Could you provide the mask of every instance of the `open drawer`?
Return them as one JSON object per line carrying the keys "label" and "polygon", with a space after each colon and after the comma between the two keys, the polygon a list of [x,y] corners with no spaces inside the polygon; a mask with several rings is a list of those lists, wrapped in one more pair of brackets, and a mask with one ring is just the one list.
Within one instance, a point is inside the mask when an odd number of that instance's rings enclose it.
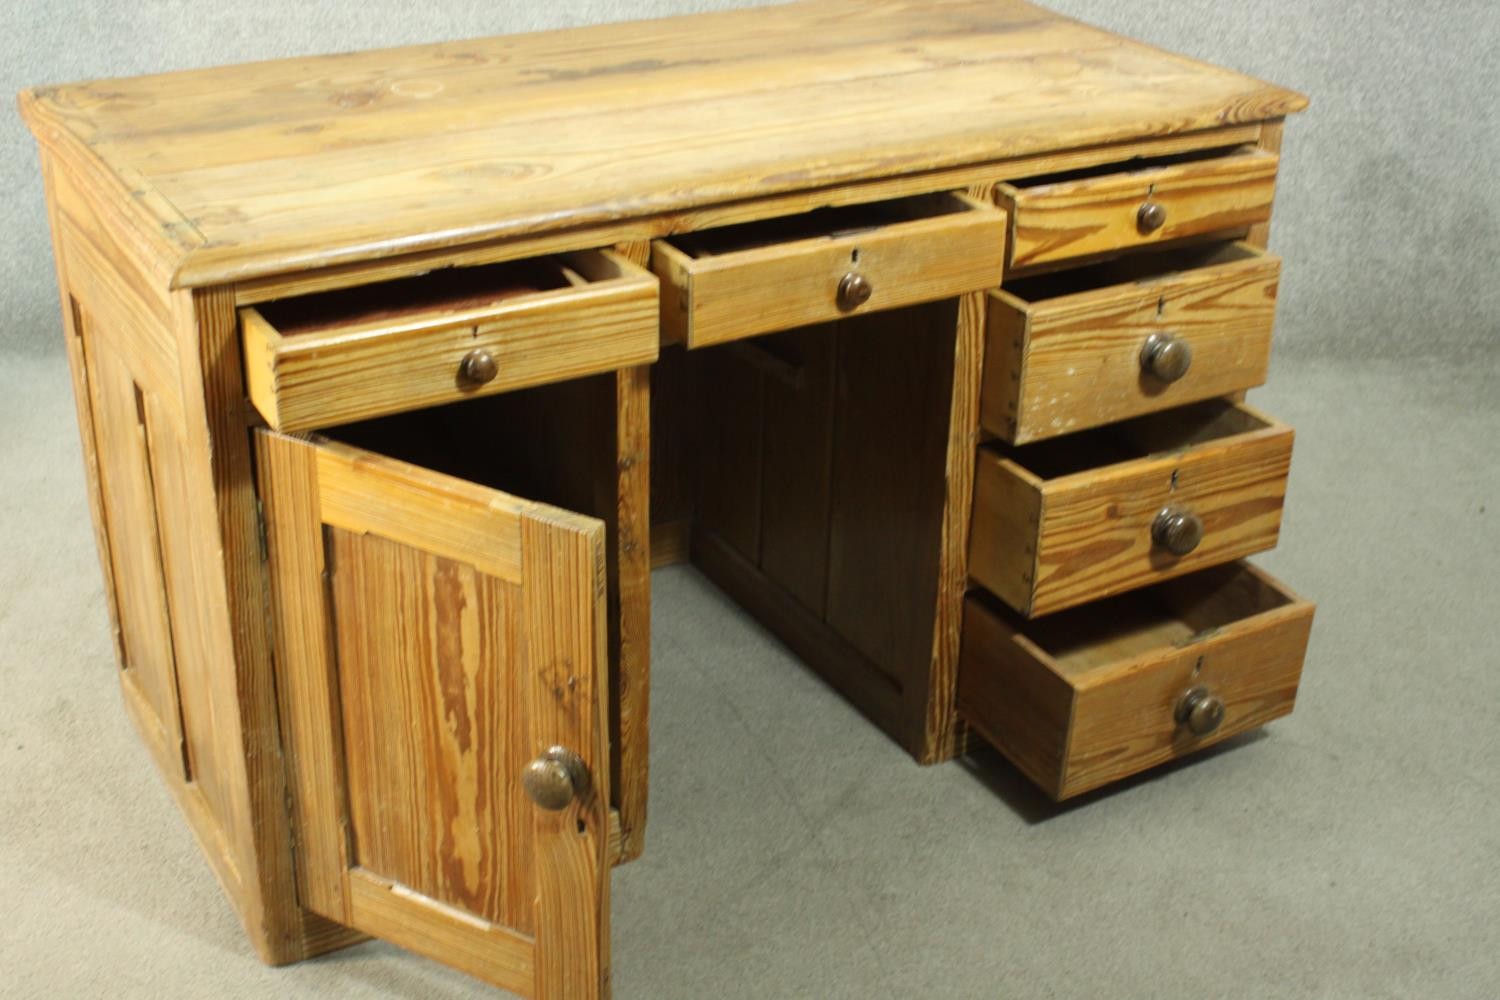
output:
{"label": "open drawer", "polygon": [[975,729],[1056,800],[1064,799],[1193,752],[1292,712],[1315,608],[1269,576],[1245,563],[1234,563],[1035,622],[1026,622],[982,594],[971,595],[965,606],[957,707]]}
{"label": "open drawer", "polygon": [[1242,404],[1213,400],[1079,434],[1019,447],[983,446],[978,457],[969,562],[970,576],[1023,615],[1036,617],[1275,547],[1278,536],[1294,437],[1292,429]]}
{"label": "open drawer", "polygon": [[1171,157],[1142,164],[1121,164],[1000,184],[997,189],[997,203],[1011,215],[1011,237],[1007,268],[1014,270],[1061,263],[1203,234],[1235,229],[1266,221],[1271,215],[1278,156],[1254,147],[1234,147]]}
{"label": "open drawer", "polygon": [[[492,468],[489,449],[459,448],[419,465],[324,435],[298,437],[260,429],[254,437],[267,537],[279,703],[295,833],[298,901],[318,915],[441,961],[506,989],[529,996],[596,997],[607,994],[611,772],[608,720],[605,524],[596,518],[515,496],[448,469]],[[378,426],[356,439],[402,441]]]}
{"label": "open drawer", "polygon": [[1018,445],[1094,427],[1187,403],[1235,393],[1263,384],[1268,370],[1280,269],[1279,259],[1248,244],[1238,242],[1132,255],[1072,271],[1019,280],[990,293],[981,416],[985,431]]}
{"label": "open drawer", "polygon": [[651,265],[662,282],[662,324],[664,338],[694,348],[854,315],[942,299],[999,285],[1003,269],[1006,215],[998,209],[958,193],[938,193],[863,205],[822,209],[800,215],[723,227],[654,241]]}
{"label": "open drawer", "polygon": [[322,427],[651,362],[658,355],[658,292],[655,277],[609,250],[598,250],[474,267],[439,270],[417,277],[266,303],[240,310],[249,397],[270,426],[287,431]]}

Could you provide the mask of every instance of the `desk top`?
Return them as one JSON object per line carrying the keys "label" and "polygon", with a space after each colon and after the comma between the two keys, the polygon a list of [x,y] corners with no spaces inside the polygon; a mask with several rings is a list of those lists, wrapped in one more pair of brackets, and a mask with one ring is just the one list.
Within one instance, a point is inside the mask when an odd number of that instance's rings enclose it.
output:
{"label": "desk top", "polygon": [[753,198],[1111,142],[1281,117],[1307,105],[1298,93],[1125,39],[1016,0],[816,0],[782,6],[50,87],[23,92],[18,101],[34,133],[55,152],[132,202],[156,235],[177,286],[205,285],[441,247],[597,224]]}

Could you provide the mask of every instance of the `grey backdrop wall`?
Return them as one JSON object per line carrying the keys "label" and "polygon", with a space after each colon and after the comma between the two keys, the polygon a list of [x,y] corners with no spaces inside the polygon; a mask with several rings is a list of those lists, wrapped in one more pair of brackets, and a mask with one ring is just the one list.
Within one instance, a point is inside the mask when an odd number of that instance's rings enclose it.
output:
{"label": "grey backdrop wall", "polygon": [[[1495,0],[1241,0],[1052,0],[1054,10],[1304,91],[1314,104],[1289,127],[1272,248],[1291,260],[1282,289],[1278,351],[1287,356],[1474,359],[1500,349],[1500,64],[1500,3]],[[306,54],[357,49],[758,4],[746,0],[429,0],[342,0],[313,4],[303,0],[116,0],[10,0],[0,12],[0,89],[12,94],[25,86]],[[0,355],[59,351],[56,291],[33,143],[13,112],[0,117],[0,183],[5,241],[0,251]]]}

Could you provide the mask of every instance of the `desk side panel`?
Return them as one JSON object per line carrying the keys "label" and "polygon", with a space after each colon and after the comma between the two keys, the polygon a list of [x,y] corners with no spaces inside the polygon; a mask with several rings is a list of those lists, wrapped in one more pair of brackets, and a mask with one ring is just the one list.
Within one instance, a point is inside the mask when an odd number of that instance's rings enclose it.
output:
{"label": "desk side panel", "polygon": [[[90,497],[127,708],[260,956],[269,963],[289,962],[358,940],[347,931],[299,909],[293,887],[291,833],[286,810],[264,599],[264,573],[248,448],[239,350],[231,289],[169,292],[170,266],[156,251],[161,242],[148,215],[68,158],[43,147],[42,160]],[[154,650],[152,676],[131,679],[141,649]],[[127,617],[126,605],[139,610],[141,589],[157,591],[163,600]],[[108,502],[109,482],[131,488],[115,503]],[[99,410],[105,397],[119,405]]]}

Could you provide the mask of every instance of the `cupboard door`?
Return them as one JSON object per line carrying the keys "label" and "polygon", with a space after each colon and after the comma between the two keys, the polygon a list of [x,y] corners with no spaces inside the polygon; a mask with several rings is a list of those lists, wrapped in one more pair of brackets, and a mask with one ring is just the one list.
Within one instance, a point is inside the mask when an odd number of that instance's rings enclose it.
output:
{"label": "cupboard door", "polygon": [[324,916],[415,951],[522,995],[586,1000],[608,994],[608,755],[604,700],[606,664],[604,526],[600,522],[339,443],[256,432],[277,633],[278,691],[295,794],[299,889],[303,905]]}

